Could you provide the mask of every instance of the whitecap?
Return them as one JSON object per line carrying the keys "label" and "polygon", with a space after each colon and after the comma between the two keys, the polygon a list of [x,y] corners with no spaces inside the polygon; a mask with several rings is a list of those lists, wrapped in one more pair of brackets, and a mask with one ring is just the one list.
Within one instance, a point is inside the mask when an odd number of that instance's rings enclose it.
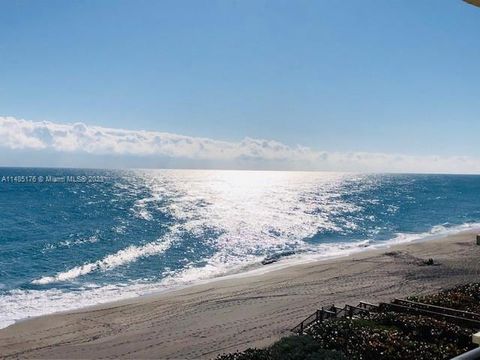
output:
{"label": "whitecap", "polygon": [[63,272],[58,273],[52,276],[46,276],[32,281],[32,284],[40,285],[44,285],[56,282],[69,281],[97,270],[101,270],[106,271],[135,261],[140,258],[159,254],[167,250],[171,245],[174,239],[169,238],[139,246],[132,245],[113,254],[107,256],[100,260],[78,266]]}

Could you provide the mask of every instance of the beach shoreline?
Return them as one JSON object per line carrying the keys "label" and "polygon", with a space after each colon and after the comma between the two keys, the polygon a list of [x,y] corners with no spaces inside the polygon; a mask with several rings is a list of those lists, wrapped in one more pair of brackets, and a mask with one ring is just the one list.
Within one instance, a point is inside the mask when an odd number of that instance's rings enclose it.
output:
{"label": "beach shoreline", "polygon": [[[81,305],[72,309],[59,310],[14,320],[14,322],[5,326],[1,326],[0,330],[21,322],[31,320],[39,317],[57,314],[64,314],[77,311],[93,310],[105,306],[111,306],[115,303],[126,303],[137,300],[142,297],[147,297],[163,295],[173,292],[220,281],[228,281],[231,279],[254,277],[285,269],[286,268],[318,262],[331,261],[366,252],[385,250],[393,246],[405,245],[405,244],[436,240],[440,240],[446,237],[464,234],[480,234],[480,223],[467,223],[449,228],[441,226],[435,226],[429,231],[421,233],[415,233],[409,234],[403,233],[397,234],[397,237],[382,242],[359,241],[351,243],[347,242],[343,244],[344,248],[336,254],[295,254],[266,265],[259,263],[250,265],[248,270],[246,267],[239,271],[235,270],[223,275],[215,277],[196,280],[195,282],[183,284],[177,284],[149,292],[108,301],[100,301],[96,304],[90,305]],[[435,232],[434,228],[441,228]]]}
{"label": "beach shoreline", "polygon": [[[127,358],[210,358],[222,353],[269,345],[282,336],[288,335],[290,329],[321,305],[356,303],[362,300],[372,302],[387,301],[392,298],[432,292],[462,283],[478,281],[480,246],[476,246],[474,236],[479,229],[470,230],[429,240],[409,242],[376,249],[368,249],[345,256],[296,264],[280,264],[277,268],[256,274],[240,274],[172,290],[24,320],[0,330],[0,352],[6,358],[24,357],[29,358],[63,358],[67,353],[69,358],[97,358],[104,357]],[[435,266],[426,266],[422,261],[434,258]]]}

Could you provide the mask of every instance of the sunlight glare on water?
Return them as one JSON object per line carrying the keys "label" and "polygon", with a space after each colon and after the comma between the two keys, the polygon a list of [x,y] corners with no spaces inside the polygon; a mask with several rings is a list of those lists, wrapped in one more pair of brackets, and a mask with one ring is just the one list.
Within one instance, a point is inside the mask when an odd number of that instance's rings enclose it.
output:
{"label": "sunlight glare on water", "polygon": [[[1,188],[0,219],[1,282],[0,287],[1,327],[20,318],[159,291],[221,276],[257,269],[271,269],[261,262],[278,255],[281,264],[336,256],[391,242],[401,242],[473,227],[480,221],[480,177],[436,175],[379,175],[313,172],[167,170],[144,170],[126,171],[88,170],[89,174],[105,176],[109,181],[92,184],[39,184],[19,185],[7,184]],[[0,172],[22,175],[34,174],[84,175],[87,170],[63,169],[4,169]],[[17,207],[23,202],[29,207]]]}

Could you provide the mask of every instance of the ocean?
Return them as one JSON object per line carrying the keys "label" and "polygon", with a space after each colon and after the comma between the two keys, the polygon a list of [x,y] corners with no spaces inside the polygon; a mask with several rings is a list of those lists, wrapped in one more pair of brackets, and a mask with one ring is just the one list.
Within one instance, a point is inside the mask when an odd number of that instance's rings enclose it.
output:
{"label": "ocean", "polygon": [[438,237],[468,229],[480,227],[480,176],[452,175],[407,175],[312,172],[167,170],[107,170],[24,168],[0,168],[0,328],[24,318],[167,290],[210,280],[215,278],[268,270],[295,263],[344,255],[390,244]]}

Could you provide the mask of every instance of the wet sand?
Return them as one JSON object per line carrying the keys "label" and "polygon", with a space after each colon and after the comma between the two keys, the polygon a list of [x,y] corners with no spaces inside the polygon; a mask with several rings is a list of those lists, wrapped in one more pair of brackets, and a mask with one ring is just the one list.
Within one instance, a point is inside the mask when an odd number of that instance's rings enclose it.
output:
{"label": "wet sand", "polygon": [[[346,257],[292,266],[263,274],[221,280],[166,293],[106,304],[71,312],[54,314],[23,321],[0,330],[0,358],[40,358],[44,359],[67,358],[114,358],[185,359],[212,358],[221,353],[268,345],[288,333],[290,329],[321,306],[335,304],[342,306],[346,303],[355,304],[362,300],[375,303],[409,295],[430,293],[462,283],[480,281],[480,246],[475,245],[475,237],[472,231],[439,239],[393,246],[387,249],[369,250]],[[432,257],[436,264],[426,267],[422,261]]]}

